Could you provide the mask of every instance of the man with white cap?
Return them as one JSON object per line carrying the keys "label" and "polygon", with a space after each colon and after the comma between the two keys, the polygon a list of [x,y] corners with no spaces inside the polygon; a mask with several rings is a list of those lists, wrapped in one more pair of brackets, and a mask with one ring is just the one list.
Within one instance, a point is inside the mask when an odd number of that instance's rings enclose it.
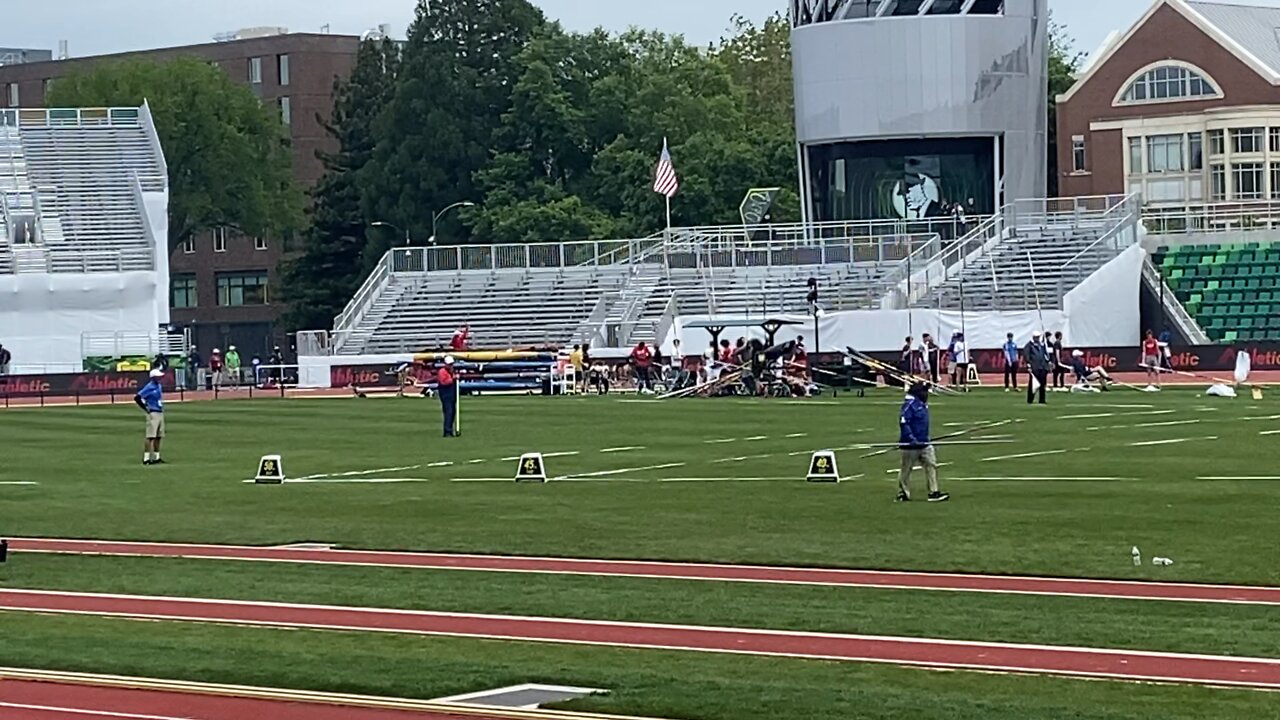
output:
{"label": "man with white cap", "polygon": [[162,380],[164,372],[158,369],[150,371],[149,380],[134,397],[134,401],[146,414],[143,465],[165,464],[160,455],[160,446],[165,433]]}
{"label": "man with white cap", "polygon": [[1052,365],[1049,348],[1045,343],[1041,331],[1034,331],[1031,340],[1024,349],[1024,355],[1031,376],[1027,386],[1027,404],[1032,404],[1037,391],[1039,404],[1046,404],[1046,386]]}
{"label": "man with white cap", "polygon": [[448,438],[457,436],[457,410],[459,387],[458,379],[454,373],[455,358],[451,355],[446,355],[442,366],[437,372],[437,394],[440,398],[443,416],[443,436]]}

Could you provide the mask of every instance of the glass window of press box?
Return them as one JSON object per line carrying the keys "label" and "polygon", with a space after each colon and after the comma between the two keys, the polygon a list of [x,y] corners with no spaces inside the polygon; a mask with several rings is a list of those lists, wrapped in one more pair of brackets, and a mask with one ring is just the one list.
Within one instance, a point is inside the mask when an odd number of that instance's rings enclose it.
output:
{"label": "glass window of press box", "polygon": [[950,215],[953,207],[959,203],[967,215],[989,215],[995,212],[995,151],[993,137],[853,142],[810,146],[807,150],[812,219],[816,221],[941,218]]}

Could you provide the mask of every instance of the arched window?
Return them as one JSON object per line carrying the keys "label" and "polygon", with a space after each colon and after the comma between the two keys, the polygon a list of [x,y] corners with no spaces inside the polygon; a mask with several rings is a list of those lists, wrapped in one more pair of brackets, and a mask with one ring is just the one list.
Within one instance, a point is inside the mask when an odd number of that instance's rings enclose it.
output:
{"label": "arched window", "polygon": [[1116,104],[1130,104],[1153,103],[1221,97],[1217,85],[1196,67],[1179,63],[1175,64],[1167,62],[1144,69],[1135,75],[1116,100]]}

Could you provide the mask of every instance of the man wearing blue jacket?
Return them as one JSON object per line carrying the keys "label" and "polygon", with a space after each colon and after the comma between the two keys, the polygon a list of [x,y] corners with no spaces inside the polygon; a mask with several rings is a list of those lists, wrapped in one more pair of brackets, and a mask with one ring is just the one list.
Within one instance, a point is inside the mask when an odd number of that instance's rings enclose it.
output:
{"label": "man wearing blue jacket", "polygon": [[1004,392],[1018,391],[1019,352],[1020,348],[1014,340],[1014,333],[1007,333],[1007,341],[1002,347],[1004,366]]}
{"label": "man wearing blue jacket", "polygon": [[944,502],[949,500],[949,494],[940,492],[937,476],[937,463],[935,449],[930,439],[930,422],[928,406],[928,386],[923,383],[916,383],[910,387],[900,415],[900,448],[902,455],[902,463],[899,478],[900,491],[897,497],[898,502],[911,501],[909,482],[914,466],[918,463],[924,468],[929,491],[928,502]]}

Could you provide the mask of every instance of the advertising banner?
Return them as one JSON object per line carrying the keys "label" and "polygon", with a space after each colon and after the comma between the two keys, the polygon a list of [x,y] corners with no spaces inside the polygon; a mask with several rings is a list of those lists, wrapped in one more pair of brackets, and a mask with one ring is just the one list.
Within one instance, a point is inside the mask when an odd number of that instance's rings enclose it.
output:
{"label": "advertising banner", "polygon": [[[55,373],[0,376],[0,397],[17,397],[109,395],[131,396],[148,381],[148,372],[87,372],[83,373]],[[165,389],[171,391],[175,389],[174,377],[171,371],[165,377],[162,383]]]}

